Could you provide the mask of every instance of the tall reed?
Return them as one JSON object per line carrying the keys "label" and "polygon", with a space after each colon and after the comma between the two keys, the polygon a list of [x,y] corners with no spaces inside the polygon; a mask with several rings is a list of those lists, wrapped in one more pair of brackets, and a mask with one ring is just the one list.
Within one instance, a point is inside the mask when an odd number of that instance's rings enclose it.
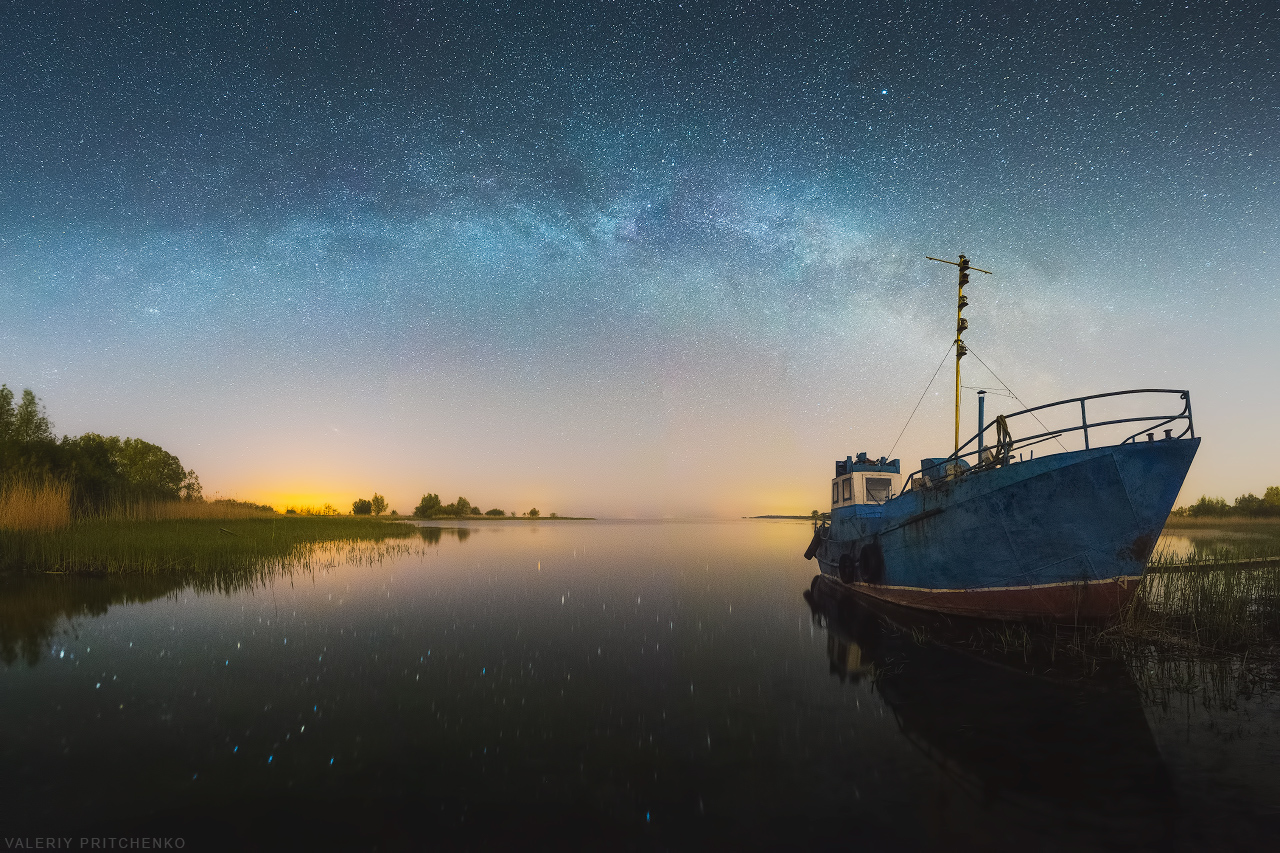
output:
{"label": "tall reed", "polygon": [[1208,651],[1237,651],[1254,647],[1280,645],[1280,570],[1268,567],[1254,568],[1224,566],[1181,571],[1147,571],[1131,606],[1121,619],[1123,632],[1153,639],[1162,639]]}
{"label": "tall reed", "polygon": [[101,509],[81,515],[81,521],[125,521],[129,522],[183,520],[272,518],[277,514],[268,509],[232,501],[212,501],[196,500],[176,501],[120,500]]}
{"label": "tall reed", "polygon": [[28,477],[19,477],[0,482],[0,529],[16,530],[53,531],[66,526],[71,523],[71,503],[72,491],[69,483],[60,479],[39,479]]}

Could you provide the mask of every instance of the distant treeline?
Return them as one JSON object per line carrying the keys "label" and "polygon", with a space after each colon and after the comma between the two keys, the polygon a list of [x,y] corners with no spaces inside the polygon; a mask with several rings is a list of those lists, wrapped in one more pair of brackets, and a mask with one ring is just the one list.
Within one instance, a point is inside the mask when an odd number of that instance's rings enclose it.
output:
{"label": "distant treeline", "polygon": [[33,483],[58,482],[70,487],[73,512],[81,513],[98,511],[109,505],[132,502],[190,500],[201,499],[201,487],[195,472],[184,468],[177,457],[158,446],[139,439],[87,433],[78,437],[54,437],[53,427],[40,403],[32,391],[25,389],[16,405],[14,391],[0,384],[0,489],[21,482]]}
{"label": "distant treeline", "polygon": [[1173,510],[1173,515],[1188,517],[1280,517],[1280,486],[1269,486],[1263,496],[1259,497],[1251,493],[1239,496],[1232,505],[1224,499],[1202,496],[1195,504]]}
{"label": "distant treeline", "polygon": [[[419,518],[458,518],[472,516],[506,517],[507,513],[503,509],[494,508],[482,512],[479,506],[474,506],[464,497],[459,497],[452,504],[443,504],[438,494],[424,494],[418,506],[413,510],[413,516]],[[537,518],[540,514],[538,508],[532,508],[525,514],[531,518]]]}

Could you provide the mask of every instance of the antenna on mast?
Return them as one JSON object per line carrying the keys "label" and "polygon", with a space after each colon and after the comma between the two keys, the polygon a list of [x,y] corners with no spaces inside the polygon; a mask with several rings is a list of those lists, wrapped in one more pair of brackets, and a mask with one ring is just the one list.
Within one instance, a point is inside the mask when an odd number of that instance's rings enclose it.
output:
{"label": "antenna on mast", "polygon": [[959,267],[957,320],[956,337],[954,343],[956,351],[955,436],[955,449],[952,454],[959,454],[961,374],[960,361],[968,352],[962,339],[962,334],[968,329],[968,320],[963,315],[963,310],[969,304],[963,288],[969,281],[968,271],[972,270],[987,274],[994,274],[989,271],[971,266],[965,254],[960,254],[958,262],[926,256],[930,260],[950,264]]}

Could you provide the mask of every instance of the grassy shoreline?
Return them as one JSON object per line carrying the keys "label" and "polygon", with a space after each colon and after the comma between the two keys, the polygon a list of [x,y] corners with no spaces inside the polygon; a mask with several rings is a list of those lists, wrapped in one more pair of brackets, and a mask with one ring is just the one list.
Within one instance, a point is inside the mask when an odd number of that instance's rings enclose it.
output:
{"label": "grassy shoreline", "polygon": [[87,574],[152,573],[255,572],[289,565],[306,559],[316,546],[334,543],[419,538],[419,527],[394,520],[344,517],[294,516],[264,516],[245,518],[190,518],[151,520],[88,519],[54,530],[0,530],[0,572],[81,573]]}

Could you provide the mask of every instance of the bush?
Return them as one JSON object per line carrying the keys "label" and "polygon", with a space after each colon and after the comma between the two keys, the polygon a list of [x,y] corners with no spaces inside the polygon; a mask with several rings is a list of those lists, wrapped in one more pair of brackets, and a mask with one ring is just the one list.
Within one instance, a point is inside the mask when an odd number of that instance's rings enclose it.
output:
{"label": "bush", "polygon": [[486,516],[499,517],[505,517],[505,512],[500,509],[495,508],[489,510],[484,513]]}
{"label": "bush", "polygon": [[537,518],[540,514],[538,509],[535,507],[529,510],[527,514],[529,518]]}
{"label": "bush", "polygon": [[273,507],[269,505],[259,504],[252,502],[226,498],[218,498],[210,502],[212,505],[225,508],[232,509],[239,508],[274,513],[275,511]]}
{"label": "bush", "polygon": [[352,505],[352,513],[355,515],[371,515],[373,511],[373,505],[371,501],[367,499],[356,499]]}

